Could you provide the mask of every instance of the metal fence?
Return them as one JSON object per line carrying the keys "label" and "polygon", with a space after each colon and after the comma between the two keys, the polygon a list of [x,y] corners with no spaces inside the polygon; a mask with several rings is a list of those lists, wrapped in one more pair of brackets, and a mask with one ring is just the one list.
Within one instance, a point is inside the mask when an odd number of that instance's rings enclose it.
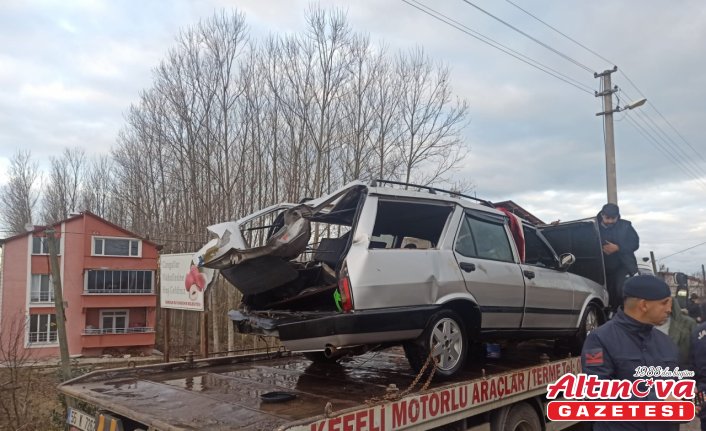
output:
{"label": "metal fence", "polygon": [[115,334],[143,333],[154,332],[154,328],[150,327],[132,327],[128,328],[86,328],[82,331],[84,335],[92,335]]}

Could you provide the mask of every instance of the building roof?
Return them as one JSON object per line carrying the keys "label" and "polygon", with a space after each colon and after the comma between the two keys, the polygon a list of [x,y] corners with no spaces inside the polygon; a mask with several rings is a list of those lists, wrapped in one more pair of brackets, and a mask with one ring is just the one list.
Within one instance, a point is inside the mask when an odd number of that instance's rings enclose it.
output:
{"label": "building roof", "polygon": [[[89,216],[122,232],[131,237],[140,239],[145,242],[159,248],[159,245],[126,229],[107,220],[87,210],[77,213],[73,213],[72,215],[65,219],[52,224],[51,226],[56,229],[63,223],[87,216]],[[4,239],[0,239],[0,247],[6,243],[26,236],[32,234],[43,233],[48,226],[35,225],[33,230],[21,233]]]}
{"label": "building roof", "polygon": [[538,225],[545,224],[543,221],[511,200],[505,200],[507,201],[495,202],[493,203],[495,207],[501,207],[523,219],[527,220],[533,224]]}

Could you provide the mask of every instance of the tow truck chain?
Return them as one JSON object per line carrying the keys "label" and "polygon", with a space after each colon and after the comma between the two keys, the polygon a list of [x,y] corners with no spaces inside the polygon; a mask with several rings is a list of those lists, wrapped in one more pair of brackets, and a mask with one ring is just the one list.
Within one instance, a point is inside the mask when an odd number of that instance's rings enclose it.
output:
{"label": "tow truck chain", "polygon": [[434,364],[425,382],[419,390],[421,392],[425,391],[430,385],[436,370],[438,363],[433,357],[431,350],[424,364],[409,386],[403,391],[399,391],[394,384],[390,384],[385,395],[381,397],[374,397],[365,401],[366,404],[370,405],[379,403],[385,401],[395,401],[411,393],[418,384],[430,364]]}

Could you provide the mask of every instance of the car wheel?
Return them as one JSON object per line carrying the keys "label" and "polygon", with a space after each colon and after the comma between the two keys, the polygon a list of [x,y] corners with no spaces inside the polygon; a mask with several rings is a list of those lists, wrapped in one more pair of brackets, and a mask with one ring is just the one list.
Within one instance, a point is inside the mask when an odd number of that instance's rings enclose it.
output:
{"label": "car wheel", "polygon": [[503,424],[493,429],[498,429],[504,431],[540,431],[542,429],[538,415],[532,407],[526,403],[521,403],[512,407],[508,413]]}
{"label": "car wheel", "polygon": [[410,365],[415,372],[419,372],[426,362],[430,355],[436,362],[435,376],[446,378],[454,375],[464,366],[469,347],[465,326],[461,318],[454,312],[450,310],[444,310],[433,315],[423,333],[419,339],[404,344],[405,353]]}
{"label": "car wheel", "polygon": [[340,357],[334,358],[329,358],[325,356],[324,352],[315,351],[313,352],[303,352],[303,356],[307,359],[315,363],[327,363],[332,364],[337,362]]}
{"label": "car wheel", "polygon": [[593,304],[588,304],[583,314],[577,335],[574,339],[573,348],[573,354],[580,354],[584,343],[588,335],[599,326],[603,323],[604,319],[602,318],[603,314],[601,310]]}

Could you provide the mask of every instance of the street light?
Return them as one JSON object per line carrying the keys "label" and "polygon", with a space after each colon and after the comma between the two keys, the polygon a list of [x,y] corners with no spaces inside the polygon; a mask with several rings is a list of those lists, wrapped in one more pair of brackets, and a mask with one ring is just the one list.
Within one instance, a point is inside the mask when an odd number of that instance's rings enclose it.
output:
{"label": "street light", "polygon": [[614,110],[612,103],[612,94],[618,90],[618,87],[612,87],[611,80],[611,74],[617,71],[617,65],[613,69],[607,70],[600,74],[594,73],[595,78],[601,77],[603,91],[594,93],[596,97],[603,97],[603,107],[604,111],[596,114],[596,116],[603,116],[604,120],[604,133],[605,145],[606,167],[607,199],[609,203],[617,204],[617,189],[615,151],[613,121],[613,113],[634,109],[642,105],[646,102],[645,98],[640,99],[629,104],[623,107],[617,106]]}
{"label": "street light", "polygon": [[646,98],[642,98],[629,104],[623,107],[618,106],[615,111],[616,112],[624,111],[626,110],[630,110],[641,106],[645,104],[647,100]]}

